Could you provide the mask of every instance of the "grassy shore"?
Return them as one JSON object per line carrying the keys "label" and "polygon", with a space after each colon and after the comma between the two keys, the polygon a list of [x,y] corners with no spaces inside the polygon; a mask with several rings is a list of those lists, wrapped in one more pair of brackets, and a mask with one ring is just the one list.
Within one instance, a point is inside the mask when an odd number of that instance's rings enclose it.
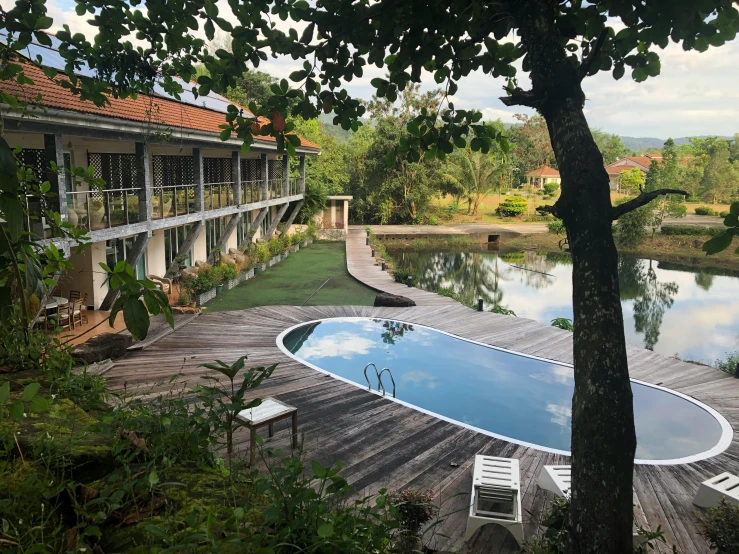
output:
{"label": "grassy shore", "polygon": [[[735,238],[733,244],[727,249],[719,254],[708,256],[700,249],[707,237],[693,236],[666,236],[658,234],[653,239],[649,238],[637,248],[627,248],[619,247],[619,252],[635,256],[670,262],[688,264],[697,267],[709,267],[739,271],[739,256],[734,253],[739,245],[739,238]],[[551,252],[560,252],[559,243],[565,236],[546,233],[524,235],[505,240],[502,246],[507,250],[533,250]]]}

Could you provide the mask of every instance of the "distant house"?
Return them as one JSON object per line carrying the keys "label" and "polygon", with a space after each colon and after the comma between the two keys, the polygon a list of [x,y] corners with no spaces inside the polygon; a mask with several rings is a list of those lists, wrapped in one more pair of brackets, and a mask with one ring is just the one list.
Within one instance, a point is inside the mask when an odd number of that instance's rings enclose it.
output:
{"label": "distant house", "polygon": [[527,180],[530,187],[537,189],[542,189],[545,183],[555,183],[560,184],[561,182],[559,171],[547,165],[545,165],[526,173]]}
{"label": "distant house", "polygon": [[609,181],[611,190],[620,191],[620,177],[622,172],[634,168],[639,169],[646,175],[649,169],[650,164],[654,160],[661,163],[663,158],[662,154],[647,154],[643,156],[629,156],[621,158],[606,166],[606,170],[609,176]]}

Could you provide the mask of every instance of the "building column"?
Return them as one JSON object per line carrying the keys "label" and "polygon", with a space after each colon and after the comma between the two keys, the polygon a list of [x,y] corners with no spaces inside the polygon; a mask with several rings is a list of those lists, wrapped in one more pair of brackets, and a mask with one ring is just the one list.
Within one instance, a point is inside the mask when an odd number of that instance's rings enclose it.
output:
{"label": "building column", "polygon": [[287,154],[283,154],[282,159],[282,165],[283,187],[283,192],[285,198],[289,197],[289,159]]}
{"label": "building column", "polygon": [[192,148],[193,163],[193,169],[195,189],[195,210],[204,213],[204,191],[203,168],[203,159],[202,150],[199,148]]}
{"label": "building column", "polygon": [[262,186],[262,200],[269,200],[269,167],[267,154],[261,154],[261,160]]}
{"label": "building column", "polygon": [[[51,184],[50,192],[57,194],[57,198],[50,203],[52,209],[59,212],[63,222],[68,222],[67,192],[66,187],[62,133],[56,133],[54,134],[44,134],[44,147],[47,161],[50,166],[46,168],[46,179]],[[56,162],[58,173],[51,170],[50,162]]]}
{"label": "building column", "polygon": [[151,157],[148,143],[142,142],[135,142],[135,149],[136,177],[135,187],[139,188],[139,222],[145,222],[152,220],[152,204],[151,200],[152,196],[151,163]]}
{"label": "building column", "polygon": [[232,151],[232,177],[234,185],[234,202],[236,206],[240,206],[242,202],[241,181],[241,176],[240,151]]}
{"label": "building column", "polygon": [[303,193],[305,192],[306,166],[306,156],[302,154],[299,158],[299,163],[300,185],[300,192]]}

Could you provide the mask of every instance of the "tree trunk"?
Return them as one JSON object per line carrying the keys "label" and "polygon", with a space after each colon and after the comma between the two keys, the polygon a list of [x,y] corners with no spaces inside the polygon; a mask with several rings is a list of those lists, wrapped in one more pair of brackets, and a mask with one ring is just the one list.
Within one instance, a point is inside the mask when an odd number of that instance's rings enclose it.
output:
{"label": "tree trunk", "polygon": [[561,195],[556,204],[557,215],[565,222],[573,263],[574,356],[575,387],[572,404],[572,507],[569,552],[573,554],[622,554],[633,551],[632,536],[633,515],[632,496],[633,462],[636,446],[632,395],[629,378],[618,278],[618,257],[612,234],[612,210],[608,175],[583,113],[584,97],[577,71],[564,48],[565,43],[554,23],[558,16],[558,3],[545,0],[521,0],[512,6],[531,69],[532,93],[520,96],[522,104],[535,106],[545,118],[561,176]]}
{"label": "tree trunk", "polygon": [[636,443],[633,415],[633,400],[629,377],[618,278],[618,256],[611,231],[611,207],[607,175],[600,154],[588,128],[582,109],[571,100],[546,115],[555,153],[563,179],[563,191],[560,199],[561,215],[566,225],[573,264],[574,353],[575,385],[572,407],[572,520],[573,530],[570,553],[624,553],[633,550],[631,531],[633,522],[632,489],[633,465]]}

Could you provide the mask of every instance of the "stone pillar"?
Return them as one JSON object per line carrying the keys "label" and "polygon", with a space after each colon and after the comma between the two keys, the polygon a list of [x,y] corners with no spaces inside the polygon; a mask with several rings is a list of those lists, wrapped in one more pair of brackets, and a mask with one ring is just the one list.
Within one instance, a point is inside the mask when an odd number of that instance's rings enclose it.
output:
{"label": "stone pillar", "polygon": [[268,200],[269,196],[269,166],[267,154],[261,154],[261,160],[262,186],[262,200]]}
{"label": "stone pillar", "polygon": [[142,142],[136,142],[135,147],[136,179],[135,186],[140,189],[138,193],[139,201],[139,222],[151,221],[152,217],[152,204],[151,200],[152,196],[151,157],[148,143]]}
{"label": "stone pillar", "polygon": [[204,192],[203,169],[203,159],[202,150],[199,148],[192,148],[193,163],[193,172],[195,188],[195,209],[202,213],[204,210]]}
{"label": "stone pillar", "polygon": [[[68,216],[67,195],[66,184],[64,162],[62,133],[44,134],[44,146],[47,164],[49,164],[46,168],[46,179],[51,184],[50,192],[55,193],[58,197],[49,203],[52,209],[59,212],[63,222],[68,221]],[[51,170],[50,165],[52,161],[56,163],[59,171],[58,173]]]}
{"label": "stone pillar", "polygon": [[289,197],[289,159],[287,154],[283,154],[282,159],[282,165],[283,187],[283,192],[285,198]]}
{"label": "stone pillar", "polygon": [[306,159],[305,155],[301,155],[299,159],[299,163],[300,185],[300,192],[303,193],[305,192],[306,164]]}
{"label": "stone pillar", "polygon": [[232,177],[234,185],[234,202],[236,206],[240,206],[242,202],[241,181],[241,176],[240,151],[232,151]]}

